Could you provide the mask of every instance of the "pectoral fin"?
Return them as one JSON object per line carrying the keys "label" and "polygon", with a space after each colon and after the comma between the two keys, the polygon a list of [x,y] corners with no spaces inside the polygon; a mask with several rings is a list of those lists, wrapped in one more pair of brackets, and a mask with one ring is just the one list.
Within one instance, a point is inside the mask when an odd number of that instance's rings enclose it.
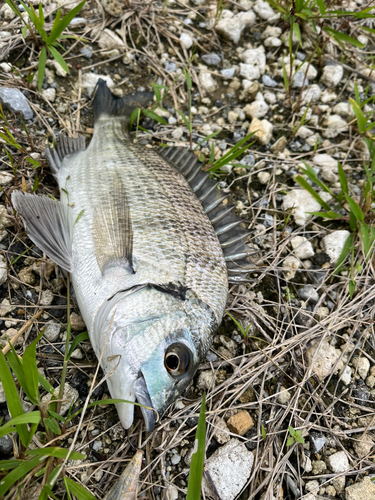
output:
{"label": "pectoral fin", "polygon": [[72,262],[71,243],[68,226],[66,207],[59,202],[47,197],[43,197],[26,193],[25,194],[18,191],[14,191],[11,198],[13,206],[19,213],[24,223],[30,238],[43,252],[64,270],[71,272],[73,267]]}
{"label": "pectoral fin", "polygon": [[129,206],[124,186],[118,174],[116,174],[113,181],[114,187],[112,196],[107,198],[104,203],[99,205],[95,208],[92,234],[95,247],[96,258],[100,269],[103,275],[107,268],[115,267],[119,266],[125,268],[130,274],[134,274],[132,253],[133,251],[133,236]]}

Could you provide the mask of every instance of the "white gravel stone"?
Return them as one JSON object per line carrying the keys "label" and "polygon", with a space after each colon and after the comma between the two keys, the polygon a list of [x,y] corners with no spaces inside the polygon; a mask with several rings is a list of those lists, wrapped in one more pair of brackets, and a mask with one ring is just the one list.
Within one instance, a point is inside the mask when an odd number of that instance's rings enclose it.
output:
{"label": "white gravel stone", "polygon": [[[63,401],[61,406],[60,415],[64,416],[69,409],[71,404],[78,400],[79,395],[78,391],[67,383],[66,382],[64,388],[63,397],[64,401]],[[43,403],[46,403],[50,401],[52,396],[49,392],[48,394],[43,397],[42,400]],[[54,395],[57,399],[59,393],[60,385],[54,389]]]}
{"label": "white gravel stone", "polygon": [[6,281],[7,277],[7,264],[6,260],[4,256],[0,254],[0,285],[1,285]]}
{"label": "white gravel stone", "polygon": [[312,217],[308,212],[316,212],[320,210],[320,205],[311,194],[304,190],[300,189],[294,189],[284,196],[283,201],[283,209],[285,210],[292,209],[292,215],[294,216],[296,224],[300,226],[304,225],[308,219]]}
{"label": "white gravel stone", "polygon": [[12,10],[10,6],[6,4],[5,4],[1,7],[0,11],[1,15],[0,15],[4,20],[9,21],[15,18],[16,17],[16,13]]}
{"label": "white gravel stone", "polygon": [[313,372],[317,375],[320,380],[324,380],[332,371],[332,369],[341,354],[342,353],[329,344],[327,340],[323,340],[322,342],[319,341],[308,349],[306,352],[306,357],[307,361]]}
{"label": "white gravel stone", "polygon": [[281,386],[280,389],[280,391],[278,395],[278,402],[281,404],[287,404],[291,399],[291,395],[290,391],[285,388],[286,387]]}
{"label": "white gravel stone", "polygon": [[109,50],[116,49],[125,49],[126,47],[122,39],[115,33],[109,29],[106,29],[102,31],[98,40],[98,44],[101,49]]}
{"label": "white gravel stone", "polygon": [[171,485],[169,485],[167,489],[167,494],[166,498],[169,500],[178,500],[179,495],[179,491],[178,490],[175,486]]}
{"label": "white gravel stone", "polygon": [[11,184],[13,181],[14,183],[14,175],[8,172],[0,172],[0,185],[4,187],[5,186]]}
{"label": "white gravel stone", "polygon": [[278,101],[277,100],[276,96],[274,92],[265,92],[264,95],[264,100],[269,104],[274,104]]}
{"label": "white gravel stone", "polygon": [[343,76],[344,72],[343,67],[340,65],[326,65],[323,69],[322,75],[320,79],[320,82],[326,85],[327,87],[332,88],[339,84]]}
{"label": "white gravel stone", "polygon": [[211,73],[203,70],[201,68],[199,75],[199,81],[202,86],[208,93],[212,93],[216,90],[217,86],[216,82],[212,77]]}
{"label": "white gravel stone", "polygon": [[240,63],[240,75],[244,78],[250,81],[259,79],[263,75],[265,71],[266,59],[263,45],[261,47],[254,49],[249,49],[242,53],[241,56],[243,63]]}
{"label": "white gravel stone", "polygon": [[56,89],[51,87],[52,88],[44,89],[43,89],[41,93],[44,98],[48,101],[52,103],[55,101],[56,95]]}
{"label": "white gravel stone", "polygon": [[56,323],[52,320],[46,323],[44,333],[44,337],[50,342],[56,342],[58,339],[60,334],[61,326],[60,324]]}
{"label": "white gravel stone", "polygon": [[324,237],[322,241],[324,250],[330,258],[332,265],[336,264],[341,254],[344,247],[346,241],[350,235],[350,232],[346,230],[339,230],[334,232]]}
{"label": "white gravel stone", "polygon": [[234,111],[230,110],[228,114],[228,121],[231,125],[232,124],[236,123],[239,117],[239,114]]}
{"label": "white gravel stone", "polygon": [[215,439],[220,443],[218,444],[224,444],[230,440],[230,431],[225,421],[221,418],[217,417],[215,421],[214,428],[214,435]]}
{"label": "white gravel stone", "polygon": [[327,154],[318,154],[314,156],[313,161],[319,167],[332,169],[333,171],[337,173],[338,171],[338,161],[331,156]]}
{"label": "white gravel stone", "polygon": [[3,385],[0,381],[0,403],[2,403],[6,402],[5,392],[3,386]]}
{"label": "white gravel stone", "polygon": [[302,236],[297,236],[291,239],[291,245],[294,251],[294,256],[299,259],[302,260],[307,259],[313,257],[315,253],[312,246],[311,242],[307,240],[308,239]]}
{"label": "white gravel stone", "polygon": [[316,102],[318,101],[322,93],[320,88],[318,84],[314,84],[302,92],[302,99],[301,103],[305,105]]}
{"label": "white gravel stone", "polygon": [[3,72],[6,73],[10,73],[12,69],[12,67],[9,63],[5,62],[1,63],[0,62],[0,67]]}
{"label": "white gravel stone", "polygon": [[268,172],[266,172],[262,171],[264,172],[259,172],[257,175],[259,181],[262,185],[266,185],[268,182],[271,176],[272,175]]}
{"label": "white gravel stone", "polygon": [[305,126],[301,126],[298,130],[296,135],[301,138],[306,139],[309,137],[311,137],[314,133],[312,130]]}
{"label": "white gravel stone", "polygon": [[[240,492],[246,483],[250,475],[253,466],[254,458],[253,454],[249,451],[243,443],[236,439],[231,439],[228,443],[216,450],[210,458],[206,461],[205,466],[219,495],[222,500],[234,500]],[[204,488],[211,498],[212,494],[208,482],[203,480]]]}
{"label": "white gravel stone", "polygon": [[215,374],[210,370],[205,370],[207,371],[202,371],[199,375],[197,383],[197,388],[203,390],[207,391],[213,388],[215,384]]}
{"label": "white gravel stone", "polygon": [[282,29],[278,27],[270,25],[269,24],[263,32],[262,31],[261,39],[264,40],[270,37],[275,37],[279,38],[282,33]]}
{"label": "white gravel stone", "polygon": [[267,103],[263,101],[256,100],[251,103],[252,104],[247,104],[244,108],[243,110],[248,118],[260,118],[264,117],[267,113],[269,109],[269,107]]}
{"label": "white gravel stone", "polygon": [[372,482],[370,477],[365,477],[362,482],[358,482],[346,488],[345,489],[345,500],[374,500],[375,496],[375,485],[373,481]]}
{"label": "white gravel stone", "polygon": [[352,108],[348,102],[340,102],[333,107],[332,110],[333,113],[342,116],[354,116],[354,113]]}
{"label": "white gravel stone", "polygon": [[351,383],[352,379],[352,368],[349,366],[345,366],[340,372],[340,379],[345,385],[349,385]]}
{"label": "white gravel stone", "polygon": [[352,363],[353,365],[356,369],[356,371],[360,377],[364,380],[365,380],[368,374],[370,368],[370,364],[369,360],[365,357],[358,357],[352,359]]}
{"label": "white gravel stone", "polygon": [[358,437],[354,438],[353,446],[356,454],[359,458],[363,458],[368,455],[371,451],[373,446],[374,446],[374,441],[372,437],[368,434],[365,433]]}
{"label": "white gravel stone", "polygon": [[184,33],[183,32],[180,36],[180,40],[182,44],[186,49],[190,49],[193,44],[193,39],[188,34]]}
{"label": "white gravel stone", "polygon": [[279,38],[275,37],[270,37],[266,39],[265,38],[264,45],[265,47],[270,48],[278,47],[282,45],[282,41]]}
{"label": "white gravel stone", "polygon": [[346,121],[340,116],[336,114],[332,114],[327,116],[323,121],[322,126],[325,130],[324,129],[322,133],[323,137],[328,138],[333,138],[337,137],[341,133],[348,132],[348,126]]}
{"label": "white gravel stone", "polygon": [[48,289],[42,291],[41,296],[40,305],[44,306],[48,306],[52,304],[53,298],[53,293]]}
{"label": "white gravel stone", "polygon": [[242,12],[235,15],[230,11],[224,8],[220,19],[216,26],[216,31],[225,38],[231,40],[237,45],[239,41],[242,33],[245,28],[253,25],[256,20],[256,16],[254,12],[250,10],[246,12]]}
{"label": "white gravel stone", "polygon": [[281,16],[280,15],[279,13],[276,14],[270,5],[266,1],[262,0],[257,0],[254,5],[253,9],[261,19],[267,20],[269,22],[273,20],[277,19]]}
{"label": "white gravel stone", "polygon": [[66,77],[68,73],[67,73],[57,61],[53,60],[49,63],[49,66],[53,67],[57,75],[64,78]]}
{"label": "white gravel stone", "polygon": [[287,256],[284,260],[282,266],[285,271],[284,272],[284,276],[286,280],[289,280],[294,278],[296,273],[296,270],[298,270],[300,266],[300,262],[296,257],[292,256]]}
{"label": "white gravel stone", "polygon": [[84,73],[82,76],[82,82],[81,86],[86,89],[88,94],[91,95],[93,92],[99,79],[104,79],[107,84],[108,88],[113,88],[115,84],[114,83],[111,77],[110,77],[106,75],[102,75],[93,73],[89,72],[91,73]]}
{"label": "white gravel stone", "polygon": [[272,123],[267,120],[260,120],[257,118],[253,118],[253,119],[248,130],[248,134],[255,132],[254,136],[261,145],[267,145],[270,141],[272,137],[273,127]]}
{"label": "white gravel stone", "polygon": [[344,451],[339,451],[327,457],[326,462],[328,466],[333,472],[338,473],[342,473],[347,471],[350,469],[350,465],[346,454]]}
{"label": "white gravel stone", "polygon": [[183,135],[183,128],[181,127],[177,127],[177,128],[173,130],[172,134],[171,134],[173,139],[178,140],[180,140]]}
{"label": "white gravel stone", "polygon": [[10,305],[10,304],[9,300],[5,298],[1,303],[0,308],[0,317],[6,316],[7,315],[15,309],[15,306]]}

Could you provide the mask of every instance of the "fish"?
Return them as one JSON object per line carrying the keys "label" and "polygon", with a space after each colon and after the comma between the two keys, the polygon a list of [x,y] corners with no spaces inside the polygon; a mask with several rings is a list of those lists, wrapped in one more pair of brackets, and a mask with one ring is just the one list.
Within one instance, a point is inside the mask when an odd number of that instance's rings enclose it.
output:
{"label": "fish", "polygon": [[243,242],[248,233],[241,225],[242,220],[233,214],[233,205],[226,204],[229,193],[224,193],[202,168],[197,156],[188,149],[176,147],[155,149],[133,142],[128,132],[130,117],[134,109],[147,106],[154,96],[149,92],[139,92],[120,98],[113,95],[103,80],[99,80],[93,102],[94,116],[94,132],[87,149],[84,137],[70,138],[58,134],[54,147],[46,149],[47,159],[60,190],[60,200],[14,190],[11,199],[23,222],[31,240],[70,277],[77,303],[88,330],[90,341],[106,377],[111,397],[130,402],[116,404],[120,421],[126,430],[132,425],[134,418],[134,403],[141,405],[146,431],[151,431],[159,418],[187,387],[210,347],[224,314],[229,284],[244,281],[249,270],[249,247]]}

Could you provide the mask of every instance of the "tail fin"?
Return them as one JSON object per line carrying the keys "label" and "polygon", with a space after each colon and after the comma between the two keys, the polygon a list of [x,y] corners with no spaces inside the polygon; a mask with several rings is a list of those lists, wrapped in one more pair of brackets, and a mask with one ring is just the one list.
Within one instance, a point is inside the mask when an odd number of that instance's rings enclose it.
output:
{"label": "tail fin", "polygon": [[137,108],[145,107],[152,101],[154,94],[151,92],[136,92],[121,98],[115,97],[108,88],[106,83],[103,79],[99,79],[95,90],[95,94],[93,103],[94,115],[94,124],[102,115],[122,117],[129,121],[132,111]]}

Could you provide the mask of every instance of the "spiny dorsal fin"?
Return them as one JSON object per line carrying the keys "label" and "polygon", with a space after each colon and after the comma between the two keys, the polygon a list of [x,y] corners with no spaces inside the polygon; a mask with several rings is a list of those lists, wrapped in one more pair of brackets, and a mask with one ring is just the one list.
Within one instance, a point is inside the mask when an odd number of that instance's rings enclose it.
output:
{"label": "spiny dorsal fin", "polygon": [[53,200],[47,197],[43,197],[26,193],[24,194],[19,191],[14,191],[11,198],[13,206],[19,213],[25,225],[31,240],[51,259],[63,269],[69,272],[73,270],[71,247],[67,218],[67,208],[63,206],[61,202]]}
{"label": "spiny dorsal fin", "polygon": [[116,97],[108,88],[106,83],[103,79],[99,79],[96,88],[93,102],[94,116],[94,124],[103,115],[115,117],[122,117],[128,121],[129,121],[132,111],[137,108],[141,108],[146,106],[153,100],[154,93],[150,92],[136,92],[123,97],[123,98]]}
{"label": "spiny dorsal fin", "polygon": [[209,174],[201,170],[203,165],[195,154],[183,147],[172,147],[170,148],[159,148],[158,153],[173,166],[186,178],[197,197],[201,203],[215,230],[221,245],[227,265],[229,282],[234,283],[241,281],[246,281],[245,274],[252,270],[248,258],[252,253],[243,240],[250,234],[239,225],[243,220],[232,213],[233,206],[224,205],[223,202],[229,195],[218,188],[218,184],[209,178]]}
{"label": "spiny dorsal fin", "polygon": [[46,153],[49,164],[53,174],[56,175],[61,166],[61,164],[65,156],[79,152],[85,150],[85,139],[82,135],[77,138],[70,138],[61,134],[56,137],[55,148],[46,148]]}
{"label": "spiny dorsal fin", "polygon": [[106,197],[106,202],[97,205],[95,209],[92,233],[95,249],[97,261],[103,275],[106,269],[112,267],[122,267],[132,274],[134,273],[132,257],[133,247],[133,237],[130,212],[125,190],[122,181],[116,171],[113,184],[114,188],[112,196]]}

